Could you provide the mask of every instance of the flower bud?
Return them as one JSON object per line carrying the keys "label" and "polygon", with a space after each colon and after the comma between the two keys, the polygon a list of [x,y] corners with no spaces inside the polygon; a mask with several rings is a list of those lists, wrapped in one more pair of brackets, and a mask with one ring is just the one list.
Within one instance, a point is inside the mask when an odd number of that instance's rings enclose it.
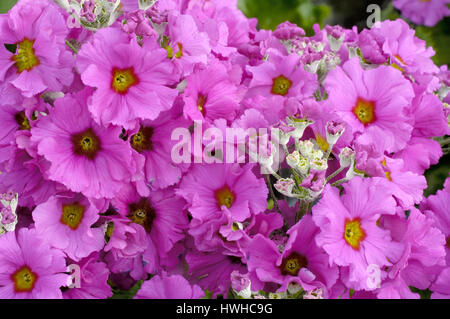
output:
{"label": "flower bud", "polygon": [[289,166],[294,169],[295,169],[299,166],[300,162],[300,155],[298,151],[294,151],[294,152],[290,154],[286,157],[286,161]]}
{"label": "flower bud", "polygon": [[293,179],[289,178],[281,178],[283,179],[279,179],[274,186],[277,191],[286,196],[291,197],[292,195],[292,190],[295,185],[295,181]]}
{"label": "flower bud", "polygon": [[342,167],[349,167],[354,161],[355,157],[355,153],[351,148],[347,147],[346,147],[342,149],[339,155],[340,165]]}
{"label": "flower bud", "polygon": [[296,139],[300,139],[302,137],[305,130],[308,126],[314,123],[313,121],[306,119],[298,119],[293,117],[289,117],[286,119],[289,125],[295,128],[296,129],[289,134]]}
{"label": "flower bud", "polygon": [[324,170],[325,170],[329,167],[328,166],[327,160],[323,159],[319,159],[321,160],[312,160],[310,163],[310,165],[311,169],[319,171]]}
{"label": "flower bud", "polygon": [[301,154],[305,157],[310,158],[312,152],[314,148],[314,144],[309,140],[305,141],[301,141],[298,143],[298,147]]}
{"label": "flower bud", "polygon": [[332,122],[327,122],[326,127],[326,138],[329,145],[334,145],[342,135],[345,131],[345,127],[342,123],[334,121],[330,121]]}
{"label": "flower bud", "polygon": [[245,299],[250,299],[251,297],[251,282],[248,276],[248,274],[242,274],[238,271],[236,270],[231,273],[231,285],[234,292],[239,296],[240,296]]}

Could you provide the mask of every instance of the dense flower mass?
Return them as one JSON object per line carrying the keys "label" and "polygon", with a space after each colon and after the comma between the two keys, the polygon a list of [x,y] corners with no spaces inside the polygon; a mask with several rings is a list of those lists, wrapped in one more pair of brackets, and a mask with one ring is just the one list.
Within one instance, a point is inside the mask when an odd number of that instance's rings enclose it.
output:
{"label": "dense flower mass", "polygon": [[[448,151],[450,111],[450,73],[447,66],[436,66],[432,59],[435,53],[404,20],[384,21],[369,29],[345,29],[339,26],[314,27],[315,34],[309,37],[301,27],[285,21],[273,31],[258,28],[256,19],[248,19],[238,9],[236,0],[84,1],[20,0],[10,12],[0,16],[0,279],[0,298],[108,298],[118,291],[136,291],[134,298],[290,298],[420,298],[418,291],[431,291],[431,298],[450,298],[450,176],[436,193],[424,197],[428,185],[424,173]],[[431,26],[448,14],[447,0],[397,1],[393,2],[412,22]]]}

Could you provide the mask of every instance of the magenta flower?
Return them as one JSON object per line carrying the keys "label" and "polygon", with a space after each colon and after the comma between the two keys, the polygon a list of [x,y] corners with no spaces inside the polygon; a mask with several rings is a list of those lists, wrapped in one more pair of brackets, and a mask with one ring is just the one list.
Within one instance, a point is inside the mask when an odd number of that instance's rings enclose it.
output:
{"label": "magenta flower", "polygon": [[390,230],[393,239],[404,244],[405,248],[401,258],[393,266],[389,271],[388,277],[393,279],[399,276],[404,281],[407,286],[412,286],[424,290],[430,287],[431,283],[436,279],[441,270],[445,265],[445,235],[435,226],[432,218],[428,217],[415,208],[411,208],[407,221],[404,216],[385,216],[382,223],[385,228]]}
{"label": "magenta flower", "polygon": [[[46,90],[59,91],[65,86],[69,86],[73,79],[73,57],[65,43],[65,37],[69,33],[63,16],[59,11],[56,5],[43,0],[22,0],[10,10],[9,14],[0,16],[0,78],[1,86],[11,85],[10,90],[19,90],[24,97],[31,97]],[[8,45],[13,49],[9,50],[4,45]],[[26,25],[22,21],[27,21]]]}
{"label": "magenta flower", "polygon": [[123,184],[130,181],[135,169],[131,157],[131,147],[124,141],[120,139],[121,129],[117,127],[104,128],[95,123],[87,110],[86,100],[90,90],[87,89],[77,95],[67,96],[55,102],[55,107],[51,110],[49,115],[40,119],[35,128],[32,129],[32,142],[36,143],[39,154],[52,164],[48,170],[48,179],[62,183],[73,192],[80,192],[87,197],[98,198],[113,198]]}
{"label": "magenta flower", "polygon": [[[439,228],[446,237],[446,244],[445,248],[446,252],[446,265],[450,267],[450,187],[447,187],[442,190],[438,190],[436,194],[430,196],[420,204],[420,208],[425,214],[425,215],[430,217],[434,220],[435,226]],[[447,185],[449,184],[450,178],[447,178]]]}
{"label": "magenta flower", "polygon": [[316,244],[314,239],[318,231],[312,220],[311,216],[307,215],[302,218],[297,224],[290,228],[288,232],[289,238],[282,253],[280,253],[276,244],[267,238],[261,235],[256,235],[246,249],[248,270],[249,269],[253,292],[264,288],[264,283],[275,283],[279,285],[278,292],[285,292],[290,283],[296,283],[302,286],[304,290],[309,291],[319,288],[331,288],[335,283],[338,277],[338,268],[334,265],[330,266],[328,262],[328,255],[320,248]]}
{"label": "magenta flower", "polygon": [[69,194],[52,197],[46,202],[36,207],[33,212],[33,218],[35,222],[35,227],[38,234],[53,247],[60,249],[66,253],[68,257],[76,261],[88,256],[93,252],[98,252],[103,248],[105,243],[103,232],[100,228],[91,228],[94,223],[98,220],[99,216],[95,206],[91,205],[87,199],[80,195],[71,195]]}
{"label": "magenta flower", "polygon": [[189,204],[189,211],[193,217],[203,221],[214,217],[215,213],[227,208],[230,212],[233,220],[238,221],[243,221],[252,215],[252,213],[256,214],[265,210],[267,205],[266,201],[268,192],[267,188],[263,179],[257,179],[251,170],[251,166],[239,167],[239,164],[214,164],[208,165],[195,165],[182,180],[178,194],[185,198]]}
{"label": "magenta flower", "polygon": [[433,294],[431,295],[431,299],[450,299],[450,267],[446,267],[441,273],[431,287]]}
{"label": "magenta flower", "polygon": [[209,41],[207,34],[198,30],[196,23],[193,17],[189,15],[180,14],[172,10],[171,10],[168,17],[168,21],[166,31],[168,38],[168,42],[165,48],[168,51],[165,53],[185,75],[189,75],[193,70],[196,65],[200,64],[207,65],[208,57],[211,52]]}
{"label": "magenta flower", "polygon": [[225,66],[220,62],[215,60],[205,69],[194,73],[187,77],[187,85],[184,94],[184,115],[193,120],[201,120],[206,119],[212,121],[223,118],[230,121],[234,119],[239,106],[240,99],[238,93],[238,89],[235,84],[231,82]]}
{"label": "magenta flower", "polygon": [[161,275],[157,275],[148,280],[143,283],[135,298],[136,299],[198,299],[204,296],[205,294],[199,286],[190,284],[182,275],[168,275],[164,273]]}
{"label": "magenta flower", "polygon": [[437,24],[441,20],[445,17],[450,15],[450,9],[448,8],[449,0],[413,0],[415,1],[407,0],[394,0],[393,3],[394,7],[401,11],[402,15],[417,24],[426,26],[431,27]]}
{"label": "magenta flower", "polygon": [[63,299],[105,299],[113,296],[113,294],[110,287],[107,282],[110,274],[110,272],[105,263],[98,261],[99,257],[99,253],[93,253],[76,264],[80,267],[80,286],[71,288],[64,292],[63,293]]}
{"label": "magenta flower", "polygon": [[195,283],[199,285],[203,289],[207,289],[212,292],[214,297],[221,293],[225,298],[231,286],[231,275],[234,271],[238,271],[242,273],[246,272],[246,267],[242,261],[242,257],[231,254],[223,249],[217,249],[216,251],[208,253],[204,253],[196,251],[191,251],[186,254],[186,261],[188,265],[188,271],[189,275],[196,279]]}
{"label": "magenta flower", "polygon": [[318,87],[317,76],[304,70],[303,66],[300,62],[300,57],[296,54],[292,54],[284,57],[276,55],[271,56],[269,60],[264,62],[258,66],[248,67],[248,71],[252,73],[253,77],[249,86],[248,97],[259,95],[266,97],[274,96],[289,97],[296,97],[300,99],[311,97]]}
{"label": "magenta flower", "polygon": [[52,248],[41,239],[33,229],[23,228],[15,232],[10,232],[0,237],[0,297],[3,299],[58,299],[62,298],[60,287],[66,285],[69,277],[64,273],[66,270],[66,264],[63,253],[60,250]]}
{"label": "magenta flower", "polygon": [[[374,144],[380,152],[385,150],[391,152],[400,150],[405,147],[407,142],[410,138],[412,129],[411,120],[404,114],[406,109],[410,104],[414,95],[411,84],[402,75],[399,71],[389,67],[383,66],[370,70],[363,70],[359,63],[359,59],[355,58],[345,63],[342,68],[338,67],[330,72],[325,81],[325,87],[329,95],[329,106],[349,124],[357,135],[357,142],[364,144]],[[387,79],[380,82],[380,78]]]}
{"label": "magenta flower", "polygon": [[384,38],[382,50],[385,56],[389,57],[391,66],[414,75],[425,74],[438,73],[439,69],[430,58],[436,54],[432,47],[426,47],[426,42],[423,40],[415,36],[415,30],[411,28],[406,22],[401,19],[398,19],[394,21],[386,20],[381,23],[379,28],[372,28],[373,32],[378,34]]}
{"label": "magenta flower", "polygon": [[31,208],[42,203],[47,201],[57,190],[63,191],[67,190],[63,185],[47,180],[43,174],[44,166],[43,160],[35,159],[29,156],[27,152],[21,150],[19,151],[16,150],[8,164],[7,171],[0,174],[0,193],[5,193],[11,191],[18,192],[20,199],[20,205],[23,207],[27,207]]}
{"label": "magenta flower", "polygon": [[153,121],[147,120],[141,121],[140,127],[129,134],[129,139],[131,146],[140,156],[144,158],[144,168],[145,180],[150,184],[153,189],[165,188],[172,185],[176,184],[181,178],[182,173],[188,169],[188,164],[176,165],[172,160],[172,150],[176,143],[171,139],[171,135],[174,130],[178,128],[188,128],[189,124],[188,120],[184,119],[175,107],[168,111],[161,113],[159,117]]}
{"label": "magenta flower", "polygon": [[328,253],[330,262],[345,267],[349,267],[349,273],[347,285],[352,285],[355,290],[371,290],[366,283],[368,276],[367,267],[372,264],[382,267],[390,266],[400,258],[404,248],[402,244],[392,241],[390,232],[377,226],[378,219],[383,215],[390,215],[395,214],[396,204],[394,199],[389,191],[389,187],[383,179],[379,178],[364,179],[357,176],[344,185],[345,194],[340,197],[338,189],[326,185],[322,199],[312,209],[314,222],[322,230],[315,238],[318,245]]}
{"label": "magenta flower", "polygon": [[147,263],[146,268],[150,273],[154,273],[159,264],[159,258],[165,257],[178,241],[182,240],[185,237],[184,232],[188,224],[187,216],[184,209],[186,204],[183,199],[175,195],[173,189],[160,190],[151,192],[149,197],[142,197],[131,187],[126,187],[120,191],[113,203],[120,215],[127,218],[133,223],[140,225],[145,232],[146,249],[143,254],[144,259]]}
{"label": "magenta flower", "polygon": [[127,35],[119,30],[110,28],[100,30],[96,33],[91,42],[84,44],[78,55],[77,64],[83,83],[96,89],[88,103],[90,111],[96,122],[102,125],[114,124],[123,126],[127,129],[134,129],[140,119],[155,120],[161,112],[171,108],[177,94],[177,90],[167,87],[177,82],[177,75],[174,71],[173,65],[167,58],[167,53],[164,49],[156,48],[152,41],[156,40],[152,38],[144,43],[143,47],[139,46],[135,40],[130,41]]}

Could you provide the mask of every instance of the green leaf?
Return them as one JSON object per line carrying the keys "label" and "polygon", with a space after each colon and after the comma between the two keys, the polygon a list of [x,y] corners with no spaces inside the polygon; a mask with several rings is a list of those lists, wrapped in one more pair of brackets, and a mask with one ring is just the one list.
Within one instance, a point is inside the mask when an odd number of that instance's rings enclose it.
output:
{"label": "green leaf", "polygon": [[139,280],[134,286],[128,290],[121,290],[113,288],[113,296],[108,299],[133,299],[141,287],[141,286],[144,281],[145,280]]}

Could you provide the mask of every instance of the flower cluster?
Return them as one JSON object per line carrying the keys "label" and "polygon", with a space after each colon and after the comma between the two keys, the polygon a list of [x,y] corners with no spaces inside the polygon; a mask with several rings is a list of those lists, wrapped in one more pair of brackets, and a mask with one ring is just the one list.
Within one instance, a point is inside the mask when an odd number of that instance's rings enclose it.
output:
{"label": "flower cluster", "polygon": [[[368,30],[346,29],[339,26],[314,27],[314,36],[286,21],[273,31],[258,29],[256,19],[248,19],[237,8],[237,0],[170,0],[160,1],[128,0],[21,0],[0,20],[0,179],[0,298],[109,298],[114,291],[140,287],[135,298],[201,298],[207,296],[245,298],[419,298],[410,288],[433,291],[432,298],[450,298],[450,177],[435,195],[423,197],[427,184],[423,173],[443,156],[441,145],[448,144],[450,72],[432,62],[433,52],[403,20],[385,21]],[[245,135],[239,145],[225,133],[231,130]],[[177,132],[189,132],[180,141]],[[184,161],[173,160],[182,151]],[[226,150],[219,136],[226,136]]]}

